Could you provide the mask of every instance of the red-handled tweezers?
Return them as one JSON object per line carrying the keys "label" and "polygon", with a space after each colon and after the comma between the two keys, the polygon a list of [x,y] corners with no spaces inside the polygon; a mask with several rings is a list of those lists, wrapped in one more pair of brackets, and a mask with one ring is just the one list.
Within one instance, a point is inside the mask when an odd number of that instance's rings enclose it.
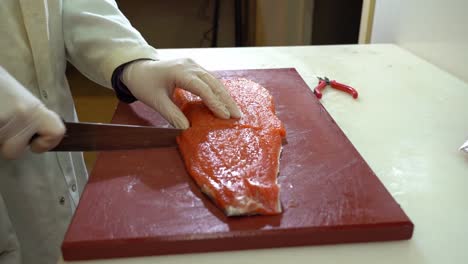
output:
{"label": "red-handled tweezers", "polygon": [[358,92],[353,88],[347,85],[339,83],[334,80],[330,80],[326,77],[322,78],[321,77],[317,77],[319,80],[319,84],[315,87],[314,92],[314,93],[319,99],[323,96],[321,91],[328,85],[329,85],[333,88],[343,91],[352,95],[355,100],[358,96]]}

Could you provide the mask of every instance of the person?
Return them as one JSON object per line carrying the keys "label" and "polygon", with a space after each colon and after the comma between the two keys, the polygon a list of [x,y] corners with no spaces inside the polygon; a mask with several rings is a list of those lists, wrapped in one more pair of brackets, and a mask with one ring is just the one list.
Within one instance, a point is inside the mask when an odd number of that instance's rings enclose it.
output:
{"label": "person", "polygon": [[[150,46],[119,10],[115,0],[2,0],[0,7],[0,208],[0,263],[48,263],[56,263],[60,256],[60,246],[87,179],[87,174],[81,153],[45,152],[58,144],[66,130],[62,121],[78,121],[65,74],[67,60],[87,77],[103,86],[114,89],[119,99],[128,103],[139,100],[161,113],[173,126],[184,129],[190,126],[184,114],[170,101],[174,87],[180,87],[200,96],[211,111],[220,118],[238,118],[241,114],[236,104],[219,81],[214,76],[190,59],[158,60],[157,50]],[[31,139],[37,133],[37,138]]]}

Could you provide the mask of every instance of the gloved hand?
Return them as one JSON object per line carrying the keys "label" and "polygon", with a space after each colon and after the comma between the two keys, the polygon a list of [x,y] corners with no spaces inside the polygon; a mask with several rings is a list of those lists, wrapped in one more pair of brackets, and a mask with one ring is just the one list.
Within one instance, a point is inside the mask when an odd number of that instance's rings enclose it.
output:
{"label": "gloved hand", "polygon": [[4,69],[0,66],[0,153],[4,158],[13,159],[20,157],[23,152],[28,148],[29,142],[34,134],[40,135],[31,142],[30,147],[33,152],[44,152],[56,146],[62,138],[65,132],[65,126],[58,115],[44,106],[41,101],[34,96]]}
{"label": "gloved hand", "polygon": [[122,75],[121,80],[128,88],[133,95],[139,100],[161,113],[163,117],[175,127],[185,129],[189,127],[189,123],[186,117],[172,101],[173,92],[176,87],[181,88],[201,97],[207,107],[219,118],[227,119],[231,117],[236,118],[241,118],[241,113],[236,104],[219,80],[218,80],[191,59],[176,59],[178,60],[156,61],[146,60],[133,62],[125,67]]}

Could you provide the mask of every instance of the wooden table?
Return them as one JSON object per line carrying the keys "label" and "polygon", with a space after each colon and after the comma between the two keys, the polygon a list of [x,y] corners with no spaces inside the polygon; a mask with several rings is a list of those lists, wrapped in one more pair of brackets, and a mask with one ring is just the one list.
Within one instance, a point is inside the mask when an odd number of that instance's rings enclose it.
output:
{"label": "wooden table", "polygon": [[308,263],[312,261],[320,263],[464,263],[468,257],[466,247],[468,240],[468,199],[465,189],[468,184],[468,156],[457,149],[468,138],[468,84],[398,47],[393,45],[353,45],[349,46],[326,46],[204,49],[159,50],[162,58],[191,57],[209,70],[272,68],[295,67],[311,88],[317,83],[316,76],[327,76],[357,88],[360,96],[358,104],[346,94],[327,88],[321,101],[324,106],[415,224],[414,236],[410,241],[285,248],[215,253],[178,255],[97,261],[75,262],[92,264],[117,263],[273,263]]}

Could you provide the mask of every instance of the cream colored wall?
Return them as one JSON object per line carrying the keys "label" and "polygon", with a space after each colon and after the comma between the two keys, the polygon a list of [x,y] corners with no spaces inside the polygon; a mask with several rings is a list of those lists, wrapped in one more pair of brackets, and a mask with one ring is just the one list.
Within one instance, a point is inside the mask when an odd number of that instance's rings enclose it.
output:
{"label": "cream colored wall", "polygon": [[466,13],[468,9],[468,1],[464,0],[377,0],[375,7],[371,43],[395,43],[404,48],[468,82],[468,17]]}
{"label": "cream colored wall", "polygon": [[363,0],[361,15],[360,28],[358,42],[360,44],[366,44],[370,43],[374,15],[375,5],[375,0]]}

